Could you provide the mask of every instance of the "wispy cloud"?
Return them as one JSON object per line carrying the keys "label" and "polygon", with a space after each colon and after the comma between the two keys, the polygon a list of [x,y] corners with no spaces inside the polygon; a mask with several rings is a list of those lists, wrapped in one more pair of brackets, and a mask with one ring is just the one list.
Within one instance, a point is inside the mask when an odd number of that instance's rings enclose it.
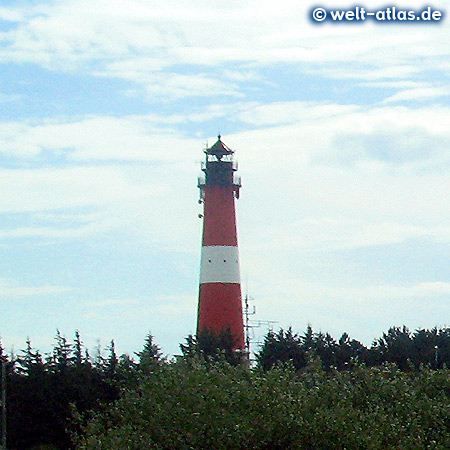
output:
{"label": "wispy cloud", "polygon": [[[4,45],[1,61],[35,62],[53,70],[58,68],[90,70],[94,73],[126,79],[146,86],[150,95],[158,94],[151,87],[156,83],[161,84],[162,94],[186,96],[218,94],[237,95],[240,87],[230,84],[230,73],[225,69],[222,77],[205,75],[204,66],[224,66],[230,63],[243,64],[238,70],[248,76],[233,77],[233,82],[246,82],[250,72],[253,80],[261,78],[255,69],[248,71],[248,64],[264,66],[285,63],[303,63],[305,71],[333,78],[352,78],[366,80],[407,79],[425,71],[440,70],[441,59],[449,55],[444,27],[431,27],[427,31],[404,26],[400,35],[396,29],[385,28],[381,34],[379,28],[367,26],[353,27],[316,27],[307,20],[308,6],[289,1],[283,3],[283,8],[277,8],[269,1],[261,1],[256,8],[236,2],[228,2],[225,8],[220,2],[190,4],[177,0],[152,4],[141,1],[132,2],[116,1],[113,9],[107,1],[99,0],[94,4],[83,0],[76,3],[57,3],[29,8],[2,8],[4,20],[16,21],[16,27],[0,35]],[[412,64],[413,58],[427,56],[427,64],[422,66]],[[180,65],[188,65],[190,74],[179,72]],[[203,83],[208,94],[196,87]],[[194,86],[191,92],[186,88],[190,84]]]}
{"label": "wispy cloud", "polygon": [[20,95],[10,94],[5,94],[0,92],[0,104],[3,103],[7,103],[14,102],[20,99],[21,98]]}
{"label": "wispy cloud", "polygon": [[72,288],[61,286],[51,286],[47,285],[41,286],[24,286],[10,280],[0,280],[0,296],[6,299],[11,298],[34,297],[40,297],[48,295],[55,295],[67,292],[71,290]]}
{"label": "wispy cloud", "polygon": [[113,306],[118,306],[135,305],[141,302],[137,299],[106,299],[104,300],[89,303],[89,305],[95,307],[99,308],[103,308]]}
{"label": "wispy cloud", "polygon": [[431,99],[435,98],[450,97],[450,88],[440,87],[420,87],[422,88],[407,89],[399,92],[391,96],[384,100],[384,103],[395,103],[407,101],[422,101]]}
{"label": "wispy cloud", "polygon": [[112,160],[117,159],[127,161],[150,161],[165,160],[171,157],[180,158],[175,154],[166,150],[182,146],[188,151],[198,144],[196,139],[188,139],[179,135],[175,129],[162,126],[155,115],[145,116],[112,117],[106,116],[90,116],[73,120],[55,119],[44,119],[39,122],[8,122],[0,123],[1,136],[0,141],[0,151],[10,157],[23,158],[45,156],[54,152],[68,159],[77,160]]}

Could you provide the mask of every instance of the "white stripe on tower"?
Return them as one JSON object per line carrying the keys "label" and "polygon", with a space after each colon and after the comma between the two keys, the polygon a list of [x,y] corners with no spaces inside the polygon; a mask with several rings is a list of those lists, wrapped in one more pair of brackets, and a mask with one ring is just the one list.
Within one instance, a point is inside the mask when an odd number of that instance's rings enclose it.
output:
{"label": "white stripe on tower", "polygon": [[203,246],[202,248],[200,278],[200,283],[240,283],[239,255],[238,251],[238,247],[232,246]]}

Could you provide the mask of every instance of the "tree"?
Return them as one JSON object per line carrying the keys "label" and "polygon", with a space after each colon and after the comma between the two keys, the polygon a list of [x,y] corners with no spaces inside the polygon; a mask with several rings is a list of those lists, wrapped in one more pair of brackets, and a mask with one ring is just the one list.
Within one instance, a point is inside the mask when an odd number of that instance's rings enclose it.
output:
{"label": "tree", "polygon": [[328,371],[333,368],[337,368],[337,349],[338,347],[336,342],[329,333],[325,333],[319,332],[313,336],[312,349],[312,353],[318,356],[321,360],[324,368]]}
{"label": "tree", "polygon": [[72,345],[58,330],[54,348],[44,364],[40,352],[32,348],[29,338],[26,343],[26,348],[18,355],[16,367],[12,366],[8,375],[8,448],[12,450],[38,448],[38,446],[62,450],[68,450],[73,448],[71,432],[77,429],[77,425],[73,423],[73,406],[82,414],[93,409],[99,409],[101,404],[114,401],[118,398],[119,390],[104,371],[114,367],[114,346],[112,342],[110,359],[105,360],[110,364],[103,367],[94,367],[88,359],[82,357],[83,351],[81,338],[78,331],[75,335],[75,340]]}
{"label": "tree", "polygon": [[17,369],[18,373],[22,373],[31,377],[41,376],[45,371],[45,365],[43,361],[42,356],[38,350],[33,349],[31,342],[29,338],[27,338],[26,343],[26,348],[21,351],[22,355],[19,354],[17,361]]}
{"label": "tree", "polygon": [[309,324],[303,335],[294,334],[290,327],[286,331],[282,329],[277,333],[269,331],[265,338],[262,346],[259,352],[256,356],[258,367],[268,370],[281,363],[291,362],[297,370],[304,369],[307,365],[309,360],[314,357],[320,358],[324,369],[328,372],[334,369],[342,370],[347,369],[350,363],[362,362],[366,361],[368,350],[359,342],[350,338],[347,333],[343,334],[337,343],[329,333],[315,333]]}
{"label": "tree", "polygon": [[312,329],[308,328],[304,336],[301,337],[293,332],[291,326],[286,330],[280,329],[278,333],[271,331],[265,336],[263,344],[260,350],[256,355],[257,366],[264,370],[268,370],[281,363],[285,363],[289,361],[293,364],[296,369],[300,369],[306,366],[307,362],[307,350],[311,349],[313,344],[313,340],[311,335]]}
{"label": "tree", "polygon": [[175,362],[158,366],[148,377],[142,377],[139,389],[127,391],[115,404],[96,414],[88,424],[77,450],[112,450],[135,449],[161,450],[208,449],[227,450],[243,449],[264,450],[305,449],[320,450],[369,449],[374,450],[397,449],[429,449],[442,450],[450,448],[450,374],[448,370],[419,372],[413,377],[407,376],[393,365],[381,369],[355,366],[352,370],[326,374],[318,367],[310,365],[308,371],[299,372],[289,365],[268,370],[248,370],[241,366],[234,367],[223,361],[208,366],[195,358],[187,359],[180,358]]}
{"label": "tree", "polygon": [[79,367],[83,364],[84,360],[83,353],[83,344],[81,340],[80,334],[78,330],[75,330],[75,335],[73,347],[73,358],[75,365]]}
{"label": "tree", "polygon": [[411,362],[416,358],[411,333],[407,327],[403,326],[404,327],[392,327],[378,339],[373,343],[371,350],[375,363],[379,364],[384,361],[395,363],[401,370],[406,370],[411,367]]}
{"label": "tree", "polygon": [[198,358],[205,362],[213,362],[225,360],[230,364],[235,366],[243,363],[246,359],[245,352],[236,348],[236,340],[229,329],[223,330],[219,333],[208,329],[204,329],[195,336],[189,335],[186,339],[186,344],[180,344],[180,348],[182,353],[182,357],[187,359]]}
{"label": "tree", "polygon": [[351,339],[349,335],[344,332],[338,341],[336,349],[336,362],[338,370],[343,370],[347,369],[352,365],[356,363],[362,363],[367,361],[368,350],[365,346],[355,339]]}
{"label": "tree", "polygon": [[106,359],[105,362],[104,371],[107,377],[112,378],[116,375],[117,370],[119,361],[115,351],[115,344],[114,340],[110,340],[110,346],[106,349],[109,350],[109,355]]}
{"label": "tree", "polygon": [[142,371],[146,371],[150,370],[155,364],[159,364],[163,358],[160,348],[154,341],[152,334],[148,333],[146,337],[143,349],[135,355],[139,357],[138,364],[138,368]]}
{"label": "tree", "polygon": [[64,373],[67,369],[73,362],[72,353],[72,346],[68,342],[66,337],[58,330],[57,330],[55,338],[56,342],[54,346],[52,355],[48,361],[51,369],[56,372]]}

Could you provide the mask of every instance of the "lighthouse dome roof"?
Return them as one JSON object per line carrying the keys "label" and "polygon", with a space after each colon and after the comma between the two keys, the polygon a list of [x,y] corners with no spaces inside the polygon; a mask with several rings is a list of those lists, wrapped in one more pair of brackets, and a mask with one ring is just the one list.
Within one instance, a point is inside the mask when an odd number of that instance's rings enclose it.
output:
{"label": "lighthouse dome roof", "polygon": [[234,151],[227,147],[221,140],[221,136],[219,134],[217,142],[212,146],[206,150],[206,153],[212,155],[220,156],[225,155],[229,155],[234,153]]}

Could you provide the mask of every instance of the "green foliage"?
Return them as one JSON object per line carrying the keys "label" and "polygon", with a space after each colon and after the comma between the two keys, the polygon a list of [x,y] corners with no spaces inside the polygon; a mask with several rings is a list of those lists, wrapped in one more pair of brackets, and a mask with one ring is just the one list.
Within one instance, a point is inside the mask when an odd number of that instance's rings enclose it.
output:
{"label": "green foliage", "polygon": [[413,376],[405,374],[394,366],[379,368],[356,367],[351,371],[328,374],[322,370],[320,361],[312,358],[303,373],[298,373],[293,366],[276,367],[267,371],[256,370],[251,371],[241,366],[233,367],[226,363],[207,364],[191,359],[164,364],[143,380],[138,390],[126,393],[113,407],[104,412],[96,414],[85,430],[85,435],[77,450],[121,450],[234,449],[383,450],[387,449],[416,450],[430,449],[441,450],[450,448],[450,372],[446,370],[435,371],[423,370]]}
{"label": "green foliage", "polygon": [[386,362],[393,363],[402,370],[406,371],[417,370],[423,365],[436,369],[450,365],[450,328],[434,328],[430,330],[418,330],[414,333],[410,332],[407,327],[392,327],[378,339],[373,342],[372,348],[367,348],[344,333],[337,342],[327,333],[314,333],[309,325],[303,335],[294,334],[291,328],[285,331],[282,329],[277,333],[270,331],[266,336],[260,350],[256,355],[257,367],[267,370],[279,364],[291,362],[297,370],[302,370],[307,366],[307,354],[319,356],[326,371],[350,369],[354,364],[361,363],[371,366],[379,366]]}
{"label": "green foliage", "polygon": [[18,356],[5,356],[0,343],[0,356],[7,361],[8,423],[8,449],[13,450],[49,449],[70,450],[75,446],[72,436],[77,435],[78,450],[177,449],[303,449],[312,450],[369,449],[444,450],[449,448],[450,400],[450,328],[410,331],[405,327],[392,327],[368,349],[344,333],[337,342],[327,333],[316,333],[309,326],[303,334],[295,334],[292,329],[269,332],[257,357],[257,367],[252,371],[243,362],[246,355],[234,350],[235,343],[229,331],[218,335],[208,332],[188,337],[181,346],[182,355],[170,361],[163,357],[151,334],[147,335],[142,351],[137,353],[137,361],[127,355],[117,356],[113,340],[104,353],[99,345],[94,359],[90,358],[77,331],[71,344],[58,330],[53,351],[48,355],[41,355],[28,340]]}
{"label": "green foliage", "polygon": [[218,334],[212,330],[206,329],[201,331],[195,336],[189,335],[186,339],[186,344],[180,344],[183,359],[198,359],[205,362],[212,362],[225,361],[234,366],[238,365],[244,362],[246,356],[244,352],[240,350],[236,350],[236,342],[230,330],[229,329],[223,330]]}
{"label": "green foliage", "polygon": [[413,353],[414,352],[413,341],[411,334],[407,327],[403,326],[404,327],[393,327],[389,329],[387,333],[383,333],[383,336],[374,342],[372,349],[375,354],[375,361],[380,362],[385,361],[394,363],[401,369],[406,370],[410,364],[411,358],[415,356]]}
{"label": "green foliage", "polygon": [[256,356],[256,360],[259,367],[265,370],[268,370],[280,363],[285,363],[290,361],[296,369],[299,369],[306,366],[306,349],[302,344],[302,342],[298,334],[294,334],[291,328],[285,331],[282,329],[277,333],[270,331],[266,336],[260,352]]}
{"label": "green foliage", "polygon": [[139,370],[145,373],[151,371],[154,365],[158,365],[163,361],[163,357],[160,349],[158,345],[154,343],[153,338],[150,332],[146,337],[145,341],[144,346],[141,352],[136,353],[136,356],[139,358],[138,365]]}
{"label": "green foliage", "polygon": [[320,357],[324,368],[328,371],[335,369],[341,370],[346,369],[352,364],[357,361],[365,361],[367,356],[367,350],[362,344],[355,340],[352,340],[345,332],[341,337],[337,343],[328,333],[314,333],[312,327],[309,325],[303,335],[294,334],[290,327],[286,331],[282,329],[277,333],[270,331],[266,336],[259,352],[256,356],[257,366],[265,370],[268,370],[281,363],[290,362],[298,370],[304,369],[308,363],[308,355],[314,355]]}
{"label": "green foliage", "polygon": [[[26,347],[10,365],[7,382],[8,430],[8,449],[54,448],[67,450],[73,447],[70,432],[75,431],[72,421],[73,406],[83,413],[96,407],[101,403],[110,402],[118,398],[119,390],[111,381],[116,373],[113,369],[112,354],[102,367],[95,367],[89,359],[83,356],[83,348],[79,332],[75,336],[75,341],[73,345],[57,330],[53,352],[44,359],[38,351],[34,350],[28,338]],[[115,350],[112,344],[111,351]]]}
{"label": "green foliage", "polygon": [[59,450],[59,448],[57,446],[45,444],[40,444],[38,445],[33,447],[29,450]]}

